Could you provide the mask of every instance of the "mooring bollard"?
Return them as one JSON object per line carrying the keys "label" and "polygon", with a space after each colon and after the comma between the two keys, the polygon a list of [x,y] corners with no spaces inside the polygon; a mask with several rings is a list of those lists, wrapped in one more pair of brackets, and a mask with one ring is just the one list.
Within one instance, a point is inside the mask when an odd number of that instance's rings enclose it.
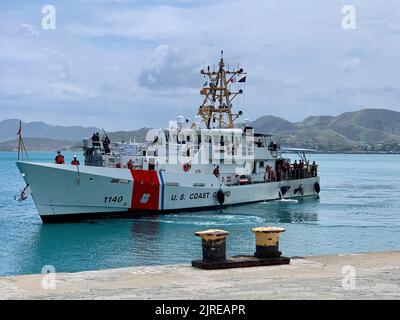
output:
{"label": "mooring bollard", "polygon": [[281,233],[285,231],[285,228],[275,227],[259,227],[251,229],[255,233],[256,239],[256,251],[254,254],[255,257],[262,258],[275,258],[280,257],[282,253],[279,250],[279,238]]}
{"label": "mooring bollard", "polygon": [[212,229],[208,230],[195,232],[195,236],[201,237],[202,241],[202,253],[204,262],[221,262],[226,260],[226,238],[229,234],[229,232],[224,230],[216,229]]}
{"label": "mooring bollard", "polygon": [[202,260],[192,260],[192,266],[198,268],[211,270],[212,269],[238,268],[245,267],[265,266],[274,265],[282,265],[290,263],[290,258],[281,256],[281,252],[279,250],[279,236],[286,229],[274,227],[261,227],[252,229],[256,236],[256,252],[252,255],[239,255],[226,258],[226,238],[229,234],[229,232],[224,230],[213,229],[195,232],[195,235],[202,238],[202,249],[203,255]]}

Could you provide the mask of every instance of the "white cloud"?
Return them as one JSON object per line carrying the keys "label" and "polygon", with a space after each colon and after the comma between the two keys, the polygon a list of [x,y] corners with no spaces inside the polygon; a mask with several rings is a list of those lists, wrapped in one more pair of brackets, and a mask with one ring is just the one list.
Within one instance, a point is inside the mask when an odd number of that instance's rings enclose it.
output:
{"label": "white cloud", "polygon": [[34,26],[29,24],[22,24],[19,28],[17,32],[18,35],[25,36],[38,37],[39,35],[39,33],[37,27]]}
{"label": "white cloud", "polygon": [[40,25],[40,15],[29,6],[17,13],[4,11],[0,16],[0,72],[0,101],[2,116],[39,117],[43,120],[54,118],[52,106],[57,105],[61,121],[78,121],[69,113],[72,108],[79,114],[86,113],[91,117],[82,117],[80,121],[91,121],[90,125],[102,126],[104,120],[112,129],[163,125],[180,108],[189,116],[202,101],[198,92],[204,81],[199,72],[200,68],[216,63],[221,49],[225,51],[226,62],[237,67],[238,60],[249,73],[242,102],[246,115],[253,119],[267,112],[293,120],[300,120],[309,115],[338,113],[356,109],[367,103],[386,106],[400,111],[396,86],[400,79],[398,72],[398,57],[400,53],[398,20],[395,13],[400,9],[400,3],[393,1],[354,1],[358,19],[356,30],[344,31],[341,27],[341,1],[330,1],[323,4],[318,0],[295,1],[284,0],[279,2],[258,0],[240,1],[149,1],[75,0],[73,5],[57,4],[58,22],[55,32],[38,31],[33,25]]}
{"label": "white cloud", "polygon": [[177,48],[166,45],[160,45],[154,49],[152,54],[143,68],[139,76],[138,81],[139,85],[152,90],[168,90],[180,88],[195,88],[199,86],[199,74],[200,66],[197,66],[194,60],[182,58],[186,54]]}
{"label": "white cloud", "polygon": [[70,98],[75,99],[79,99],[81,95],[82,96],[92,98],[96,97],[95,93],[91,93],[86,91],[82,88],[77,85],[72,83],[58,82],[56,83],[49,83],[49,87],[56,96],[57,98],[62,99],[66,99]]}

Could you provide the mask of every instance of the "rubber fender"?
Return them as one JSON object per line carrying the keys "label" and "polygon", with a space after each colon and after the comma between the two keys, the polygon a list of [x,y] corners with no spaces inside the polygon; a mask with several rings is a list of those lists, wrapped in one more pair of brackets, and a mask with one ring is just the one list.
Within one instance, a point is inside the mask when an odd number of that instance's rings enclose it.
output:
{"label": "rubber fender", "polygon": [[318,195],[320,192],[320,184],[317,182],[315,182],[314,187],[314,189]]}
{"label": "rubber fender", "polygon": [[225,195],[222,189],[219,189],[218,193],[217,191],[217,199],[220,205],[222,205],[225,201]]}

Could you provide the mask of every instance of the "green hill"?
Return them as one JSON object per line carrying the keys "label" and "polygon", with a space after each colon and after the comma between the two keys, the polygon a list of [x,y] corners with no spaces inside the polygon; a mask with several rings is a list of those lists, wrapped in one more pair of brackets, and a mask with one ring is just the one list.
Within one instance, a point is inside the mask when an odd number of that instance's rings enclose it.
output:
{"label": "green hill", "polygon": [[277,117],[269,115],[260,118],[256,120],[252,123],[254,127],[258,130],[262,132],[275,132],[286,133],[295,132],[297,129],[296,125],[282,118]]}
{"label": "green hill", "polygon": [[[285,120],[278,118],[277,125],[270,125],[271,117],[265,116],[260,118],[253,122],[255,129],[261,131],[272,133],[281,136],[281,143],[287,145],[294,147],[299,147],[314,148],[321,151],[386,151],[395,149],[399,149],[400,139],[400,112],[383,109],[364,109],[359,111],[344,113],[338,116],[315,116],[309,117],[298,123],[289,123]],[[280,126],[284,123],[283,127]]]}
{"label": "green hill", "polygon": [[131,139],[132,143],[134,141],[141,142],[145,141],[146,135],[149,129],[144,127],[142,128],[137,130],[129,131],[120,131],[112,132],[108,133],[110,140],[115,142],[118,141],[122,141],[129,142]]}

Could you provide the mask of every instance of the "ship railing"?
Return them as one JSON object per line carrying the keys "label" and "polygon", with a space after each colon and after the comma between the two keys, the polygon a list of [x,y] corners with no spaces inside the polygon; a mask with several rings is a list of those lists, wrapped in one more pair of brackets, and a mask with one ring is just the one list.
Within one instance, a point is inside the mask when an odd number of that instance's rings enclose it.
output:
{"label": "ship railing", "polygon": [[[227,185],[225,186],[239,185],[240,183],[240,176],[242,175],[234,174],[221,174],[219,177],[220,183]],[[266,179],[265,174],[261,173],[257,173],[259,174],[246,175],[250,178],[246,184],[254,184],[265,183]]]}
{"label": "ship railing", "polygon": [[316,170],[312,168],[304,168],[302,169],[291,169],[287,171],[282,171],[278,170],[276,175],[278,181],[298,180],[303,179],[315,177],[319,176],[318,175],[317,170]]}
{"label": "ship railing", "polygon": [[[299,180],[308,178],[317,177],[317,171],[308,171],[305,167],[304,169],[290,170],[286,172],[276,172],[272,175],[267,172],[263,173],[263,172],[248,175],[250,179],[246,184],[252,184],[269,183],[282,181]],[[221,174],[219,177],[220,183],[224,184],[227,186],[240,185],[239,179],[240,175],[234,174]]]}
{"label": "ship railing", "polygon": [[238,184],[238,180],[236,175],[232,174],[220,174],[219,179],[219,180],[221,184],[225,184],[226,186],[230,186]]}

